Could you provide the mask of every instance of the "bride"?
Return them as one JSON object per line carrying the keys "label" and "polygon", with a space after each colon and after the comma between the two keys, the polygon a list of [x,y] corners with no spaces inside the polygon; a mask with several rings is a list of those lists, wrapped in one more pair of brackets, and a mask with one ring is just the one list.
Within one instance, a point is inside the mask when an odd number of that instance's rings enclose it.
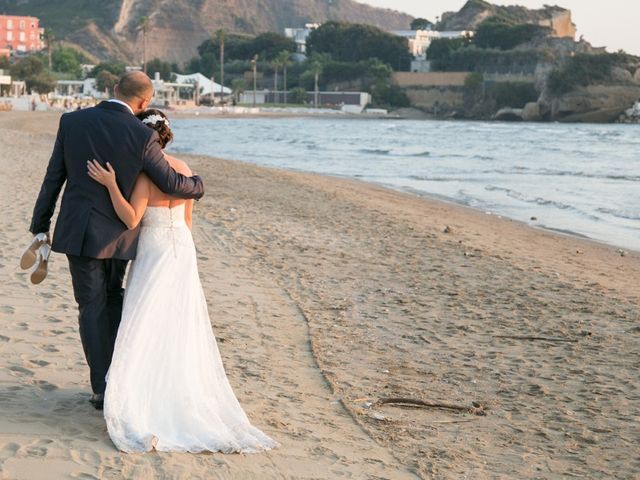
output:
{"label": "bride", "polygon": [[[258,429],[252,426],[234,394],[225,373],[210,323],[205,299],[198,274],[195,248],[190,230],[193,202],[166,196],[143,174],[138,177],[129,202],[122,196],[116,181],[116,173],[108,162],[104,168],[94,160],[87,165],[90,177],[107,187],[116,213],[130,230],[141,224],[137,254],[129,273],[122,314],[105,393],[104,414],[110,437],[119,449],[126,452],[148,451],[154,448],[161,451],[187,451],[256,452],[273,448],[278,445]],[[173,138],[168,120],[162,111],[151,109],[138,115],[144,124],[158,131],[163,149]],[[166,154],[167,161],[179,174],[192,175],[189,167],[181,161]]]}

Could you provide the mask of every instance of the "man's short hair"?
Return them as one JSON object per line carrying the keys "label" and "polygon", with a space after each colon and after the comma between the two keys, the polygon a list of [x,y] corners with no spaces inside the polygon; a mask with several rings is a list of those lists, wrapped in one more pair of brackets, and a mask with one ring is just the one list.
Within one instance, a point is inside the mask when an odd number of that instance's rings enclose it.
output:
{"label": "man's short hair", "polygon": [[121,97],[128,99],[133,99],[134,97],[143,98],[147,97],[153,90],[153,86],[149,77],[144,72],[136,71],[132,71],[124,74],[120,79],[118,83],[118,92]]}

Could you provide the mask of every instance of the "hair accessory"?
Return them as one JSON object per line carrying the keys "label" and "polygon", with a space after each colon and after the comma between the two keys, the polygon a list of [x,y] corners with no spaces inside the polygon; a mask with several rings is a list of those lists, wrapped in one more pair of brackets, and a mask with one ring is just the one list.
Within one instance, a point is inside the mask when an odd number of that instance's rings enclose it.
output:
{"label": "hair accessory", "polygon": [[147,124],[154,126],[159,122],[163,122],[168,126],[170,125],[168,120],[160,115],[158,114],[154,114],[147,117],[142,120],[142,123]]}

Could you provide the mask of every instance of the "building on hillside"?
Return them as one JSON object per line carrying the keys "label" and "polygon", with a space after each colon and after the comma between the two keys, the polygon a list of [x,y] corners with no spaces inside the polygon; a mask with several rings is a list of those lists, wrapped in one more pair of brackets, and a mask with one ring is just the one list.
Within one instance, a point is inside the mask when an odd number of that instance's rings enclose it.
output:
{"label": "building on hillside", "polygon": [[426,53],[431,43],[435,39],[451,39],[467,37],[472,37],[474,32],[465,30],[463,31],[441,31],[426,29],[428,30],[408,30],[392,31],[391,33],[404,38],[408,39],[409,50],[414,58],[411,65],[411,71],[416,72],[426,72],[430,71],[430,62],[428,61]]}
{"label": "building on hillside", "polygon": [[299,58],[301,55],[303,60],[306,56],[306,41],[310,33],[314,30],[318,28],[321,24],[313,23],[314,24],[308,23],[310,24],[305,24],[305,28],[285,28],[284,34],[288,38],[292,39],[296,44],[296,53]]}
{"label": "building on hillside", "polygon": [[43,39],[44,33],[44,29],[39,27],[39,19],[35,17],[23,16],[0,15],[0,49],[8,49],[12,51],[24,53],[41,51],[46,46]]}

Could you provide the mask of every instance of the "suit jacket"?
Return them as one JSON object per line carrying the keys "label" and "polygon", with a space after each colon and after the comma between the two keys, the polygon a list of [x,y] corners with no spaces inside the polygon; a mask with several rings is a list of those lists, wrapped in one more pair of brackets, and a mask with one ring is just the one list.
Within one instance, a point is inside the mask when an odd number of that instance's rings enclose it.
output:
{"label": "suit jacket", "polygon": [[101,102],[98,106],[62,115],[54,147],[40,192],[34,208],[30,231],[35,234],[49,231],[51,220],[60,191],[66,182],[65,189],[51,247],[55,252],[101,259],[106,258],[135,259],[139,229],[129,230],[119,219],[112,205],[107,188],[88,177],[86,161],[96,158],[103,166],[108,162],[114,167],[119,187],[125,198],[129,199],[137,177],[142,172],[146,173],[155,185],[166,194],[187,199],[199,199],[204,193],[203,183],[198,176],[188,177],[181,175],[171,168],[162,153],[157,132],[143,124],[123,105],[113,102]]}

